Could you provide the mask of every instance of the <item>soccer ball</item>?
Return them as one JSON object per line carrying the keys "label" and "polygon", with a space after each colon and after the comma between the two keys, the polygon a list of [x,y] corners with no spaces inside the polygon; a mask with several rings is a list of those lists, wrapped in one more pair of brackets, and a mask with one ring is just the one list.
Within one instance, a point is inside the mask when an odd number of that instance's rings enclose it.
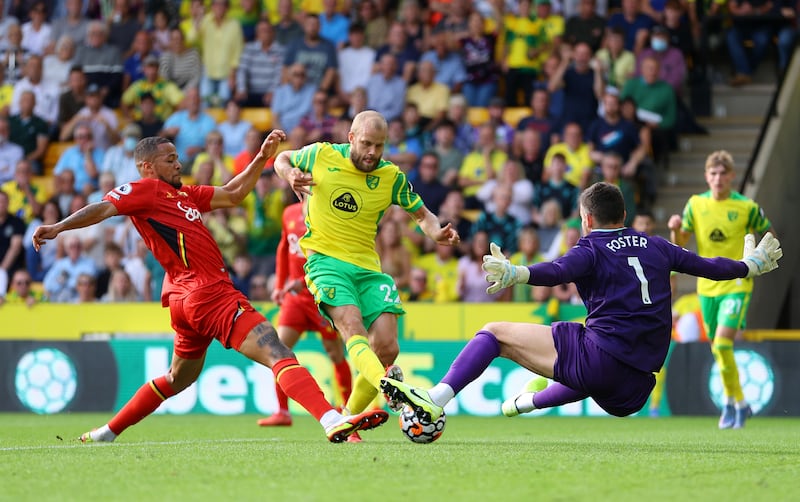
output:
{"label": "soccer ball", "polygon": [[67,355],[57,349],[49,348],[42,348],[25,353],[20,359],[16,367],[15,386],[17,396],[22,404],[30,410],[39,414],[45,414],[56,413],[64,409],[74,398],[77,386],[77,375],[74,365]]}
{"label": "soccer ball", "polygon": [[436,420],[432,422],[427,421],[423,421],[418,418],[414,409],[406,404],[399,415],[399,424],[403,435],[411,441],[417,443],[430,443],[436,440],[443,434],[446,423],[446,417],[444,413]]}

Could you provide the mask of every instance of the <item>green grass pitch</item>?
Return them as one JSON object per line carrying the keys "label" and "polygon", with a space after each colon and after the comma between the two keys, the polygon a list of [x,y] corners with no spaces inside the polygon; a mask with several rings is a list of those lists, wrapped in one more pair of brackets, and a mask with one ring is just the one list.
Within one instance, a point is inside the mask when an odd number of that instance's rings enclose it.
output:
{"label": "green grass pitch", "polygon": [[744,430],[717,431],[715,417],[625,418],[568,418],[560,417],[504,418],[450,417],[442,439],[430,445],[415,445],[401,436],[395,415],[380,429],[363,433],[363,444],[329,444],[320,426],[310,417],[296,417],[293,427],[268,429],[256,427],[256,416],[152,416],[130,429],[114,443],[82,445],[75,439],[80,433],[107,420],[110,414],[66,414],[58,415],[0,414],[0,500],[93,500],[326,501],[435,500],[446,501],[656,501],[787,501],[800,499],[800,419],[755,417]]}

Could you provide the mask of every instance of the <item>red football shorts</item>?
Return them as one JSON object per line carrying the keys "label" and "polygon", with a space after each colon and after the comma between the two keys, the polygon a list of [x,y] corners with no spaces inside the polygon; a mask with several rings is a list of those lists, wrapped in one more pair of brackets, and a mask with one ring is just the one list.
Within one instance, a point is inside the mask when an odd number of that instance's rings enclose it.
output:
{"label": "red football shorts", "polygon": [[213,339],[217,339],[224,347],[238,350],[249,332],[257,325],[266,321],[265,317],[253,308],[246,297],[229,283],[218,283],[190,291],[185,296],[171,295],[169,302],[172,327],[175,331],[174,348],[175,354],[184,359],[197,359],[202,357]]}
{"label": "red football shorts", "polygon": [[318,332],[323,339],[330,340],[335,340],[338,336],[328,320],[324,318],[320,312],[311,294],[306,291],[304,293],[293,295],[291,294],[285,295],[281,306],[277,325],[289,327],[300,333],[307,331]]}

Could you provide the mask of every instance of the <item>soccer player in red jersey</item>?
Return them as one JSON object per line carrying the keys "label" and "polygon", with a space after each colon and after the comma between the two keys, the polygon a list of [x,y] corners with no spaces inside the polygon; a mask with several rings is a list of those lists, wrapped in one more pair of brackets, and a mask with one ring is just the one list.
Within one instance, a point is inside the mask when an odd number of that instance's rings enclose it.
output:
{"label": "soccer player in red jersey", "polygon": [[[305,284],[305,274],[304,267],[306,259],[299,245],[299,239],[306,233],[305,216],[302,203],[298,202],[285,208],[282,219],[282,235],[277,249],[276,264],[276,280],[271,299],[281,307],[277,328],[278,337],[288,348],[293,348],[303,331],[314,331],[320,334],[323,346],[334,365],[335,379],[343,398],[343,402],[347,402],[351,392],[352,382],[352,373],[344,354],[343,342],[328,320],[321,315],[311,294]],[[276,392],[279,408],[272,416],[258,420],[258,426],[288,426],[293,423],[288,407],[288,397],[276,383]]]}
{"label": "soccer player in red jersey", "polygon": [[279,339],[273,326],[251,306],[247,298],[235,289],[227,273],[222,256],[213,238],[202,222],[202,213],[216,209],[236,206],[252,191],[268,159],[275,154],[280,142],[286,138],[284,131],[274,130],[265,139],[258,154],[244,170],[223,186],[183,186],[181,182],[181,164],[174,144],[163,137],[150,137],[139,141],[133,155],[142,179],[118,187],[106,194],[102,201],[88,205],[55,224],[38,226],[32,238],[35,250],[64,231],[93,225],[118,214],[129,216],[148,247],[166,271],[162,295],[162,305],[170,309],[171,323],[175,333],[173,358],[168,373],[143,385],[118,413],[104,426],[80,436],[81,441],[109,442],[157,409],[161,402],[185,389],[197,379],[202,369],[207,348],[213,339],[272,369],[276,380],[283,390],[319,420],[331,442],[341,442],[354,432],[375,427],[388,420],[388,414],[377,409],[354,416],[343,416],[332,408],[307,370],[299,365],[293,353]]}

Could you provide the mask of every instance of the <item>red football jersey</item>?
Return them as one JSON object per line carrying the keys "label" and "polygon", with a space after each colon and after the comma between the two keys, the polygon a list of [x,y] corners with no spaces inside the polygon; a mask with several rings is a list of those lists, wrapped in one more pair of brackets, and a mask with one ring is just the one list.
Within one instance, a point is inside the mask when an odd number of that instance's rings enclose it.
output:
{"label": "red football jersey", "polygon": [[[305,220],[302,203],[296,203],[285,207],[282,217],[282,235],[277,249],[276,264],[276,289],[282,289],[287,281],[305,278],[304,266],[306,259],[299,245],[299,241],[306,231]],[[307,289],[303,288],[300,294],[310,295]]]}
{"label": "red football jersey", "polygon": [[145,178],[119,186],[106,194],[103,199],[113,204],[121,215],[128,215],[156,259],[163,267],[166,273],[162,294],[162,306],[168,306],[170,294],[183,292],[221,281],[230,282],[219,247],[203,223],[201,214],[211,210],[210,203],[215,188],[211,186],[186,186],[176,189],[167,183],[156,179]]}

